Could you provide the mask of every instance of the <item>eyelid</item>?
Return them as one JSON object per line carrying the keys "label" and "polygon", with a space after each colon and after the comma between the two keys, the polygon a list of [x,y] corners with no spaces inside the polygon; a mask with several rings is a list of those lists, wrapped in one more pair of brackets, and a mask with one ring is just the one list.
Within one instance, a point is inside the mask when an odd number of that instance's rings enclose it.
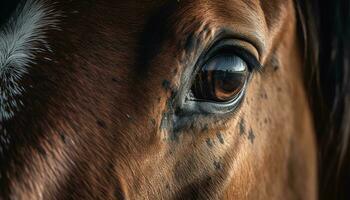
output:
{"label": "eyelid", "polygon": [[262,67],[261,63],[259,61],[259,56],[258,52],[253,45],[245,41],[238,40],[234,39],[225,39],[219,41],[215,44],[213,46],[206,56],[205,56],[207,61],[208,60],[213,57],[223,52],[228,52],[234,54],[235,54],[243,59],[248,65],[251,71],[255,70],[260,71]]}
{"label": "eyelid", "polygon": [[235,53],[242,59],[247,63],[251,71],[255,70],[260,71],[261,71],[262,65],[260,63],[251,53],[244,49],[239,47],[234,49],[233,48],[234,53]]}

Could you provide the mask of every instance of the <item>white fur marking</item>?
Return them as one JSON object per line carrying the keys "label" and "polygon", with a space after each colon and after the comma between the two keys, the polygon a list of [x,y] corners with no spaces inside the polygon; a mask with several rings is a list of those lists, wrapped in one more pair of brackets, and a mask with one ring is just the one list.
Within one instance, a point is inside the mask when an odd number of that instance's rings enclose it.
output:
{"label": "white fur marking", "polygon": [[7,24],[0,28],[0,122],[11,119],[15,114],[18,111],[24,106],[21,97],[25,91],[25,88],[19,84],[21,79],[28,71],[30,65],[35,63],[35,54],[38,52],[51,51],[49,45],[46,41],[46,31],[53,29],[57,29],[58,19],[60,15],[49,6],[45,6],[45,1],[41,0],[26,0],[16,11],[7,23]]}

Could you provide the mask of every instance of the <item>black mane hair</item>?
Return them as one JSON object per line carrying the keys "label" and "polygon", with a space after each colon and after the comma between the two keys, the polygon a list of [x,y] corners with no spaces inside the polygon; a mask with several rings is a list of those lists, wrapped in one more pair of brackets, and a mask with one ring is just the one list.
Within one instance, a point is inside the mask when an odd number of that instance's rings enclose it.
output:
{"label": "black mane hair", "polygon": [[305,68],[305,82],[309,90],[310,102],[314,115],[315,128],[317,133],[318,151],[319,195],[320,199],[350,199],[350,181],[350,152],[349,148],[350,136],[350,4],[350,0],[335,0],[331,1],[313,0],[296,0],[296,4],[299,17],[299,33],[304,42]]}

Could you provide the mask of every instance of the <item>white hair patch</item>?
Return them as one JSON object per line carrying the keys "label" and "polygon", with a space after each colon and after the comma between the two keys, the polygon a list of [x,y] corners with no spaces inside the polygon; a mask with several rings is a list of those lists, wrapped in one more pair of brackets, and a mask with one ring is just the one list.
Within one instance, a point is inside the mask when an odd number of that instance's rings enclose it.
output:
{"label": "white hair patch", "polygon": [[8,120],[14,117],[15,113],[24,107],[23,102],[21,98],[25,91],[25,87],[20,84],[22,77],[27,74],[30,68],[35,62],[35,55],[40,52],[51,51],[48,43],[46,34],[48,30],[57,29],[60,15],[50,6],[48,6],[45,0],[24,0],[12,15],[7,23],[0,27],[0,122]]}

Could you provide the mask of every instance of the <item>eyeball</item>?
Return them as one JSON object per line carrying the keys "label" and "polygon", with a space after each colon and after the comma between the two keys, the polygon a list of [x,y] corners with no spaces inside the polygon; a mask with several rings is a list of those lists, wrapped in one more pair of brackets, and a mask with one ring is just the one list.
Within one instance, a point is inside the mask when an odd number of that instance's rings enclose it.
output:
{"label": "eyeball", "polygon": [[192,85],[191,90],[193,98],[197,101],[218,102],[228,102],[238,98],[243,91],[249,76],[249,72],[248,67],[246,62],[238,56],[233,54],[220,54],[212,58],[201,67],[196,76]]}

